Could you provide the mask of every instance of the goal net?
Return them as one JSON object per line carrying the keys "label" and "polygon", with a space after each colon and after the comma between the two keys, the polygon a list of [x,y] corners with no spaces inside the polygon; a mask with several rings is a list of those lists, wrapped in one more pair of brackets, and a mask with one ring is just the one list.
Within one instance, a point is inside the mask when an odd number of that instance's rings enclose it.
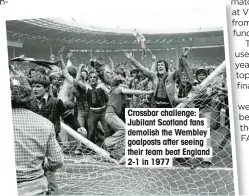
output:
{"label": "goal net", "polygon": [[[211,75],[196,88],[187,101],[177,106],[179,108],[200,108],[200,117],[207,118],[210,131],[211,140],[210,144],[213,149],[213,156],[210,160],[190,158],[192,159],[181,158],[175,159],[171,168],[127,168],[124,163],[125,161],[124,155],[123,146],[118,145],[113,149],[107,149],[98,146],[92,143],[74,131],[66,125],[62,123],[62,128],[73,137],[75,141],[65,142],[61,144],[65,157],[65,163],[63,167],[56,172],[56,179],[59,188],[56,194],[69,195],[235,195],[234,189],[232,155],[230,136],[229,116],[225,72],[225,63],[222,63]],[[79,148],[82,154],[76,156],[75,151]]]}

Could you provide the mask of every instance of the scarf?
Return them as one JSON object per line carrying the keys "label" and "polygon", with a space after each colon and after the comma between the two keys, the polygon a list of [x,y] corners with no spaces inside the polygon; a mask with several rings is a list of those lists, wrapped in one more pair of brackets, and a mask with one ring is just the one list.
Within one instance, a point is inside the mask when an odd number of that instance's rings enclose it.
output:
{"label": "scarf", "polygon": [[157,98],[158,98],[162,99],[167,98],[167,94],[165,85],[165,81],[168,75],[166,72],[161,78],[159,77],[158,76],[159,80],[159,81],[157,89],[157,95],[156,93]]}
{"label": "scarf", "polygon": [[95,104],[97,103],[97,93],[96,86],[92,86],[92,103]]}

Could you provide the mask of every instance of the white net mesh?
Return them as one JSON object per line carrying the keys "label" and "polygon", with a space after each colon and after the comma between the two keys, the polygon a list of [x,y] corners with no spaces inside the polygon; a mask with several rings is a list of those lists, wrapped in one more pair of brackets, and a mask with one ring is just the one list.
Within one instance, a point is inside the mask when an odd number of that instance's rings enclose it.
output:
{"label": "white net mesh", "polygon": [[[200,108],[200,116],[207,118],[211,129],[211,145],[213,149],[213,156],[210,160],[193,158],[189,159],[175,159],[172,168],[126,168],[122,158],[124,154],[124,147],[118,146],[113,149],[104,150],[96,145],[92,145],[89,141],[85,143],[85,139],[65,125],[61,127],[83,143],[79,147],[79,142],[74,141],[61,144],[65,155],[65,163],[63,167],[57,171],[56,178],[59,189],[57,194],[70,195],[234,195],[233,169],[231,148],[230,135],[229,117],[227,95],[225,77],[225,64],[223,63],[198,87],[188,101],[179,105],[178,107],[185,107],[189,108],[196,107]],[[76,156],[75,151],[79,149],[82,154]]]}
{"label": "white net mesh", "polygon": [[193,159],[191,160],[196,165],[200,164],[202,166],[202,161],[210,162],[212,167],[217,168],[232,168],[232,158],[230,138],[230,130],[229,113],[228,98],[226,80],[226,76],[225,63],[222,63],[211,75],[196,88],[189,99],[184,103],[178,105],[178,108],[199,108],[200,116],[202,118],[207,118],[208,124],[208,128],[210,128],[211,144],[213,151],[213,158],[208,160],[204,159],[204,160]]}

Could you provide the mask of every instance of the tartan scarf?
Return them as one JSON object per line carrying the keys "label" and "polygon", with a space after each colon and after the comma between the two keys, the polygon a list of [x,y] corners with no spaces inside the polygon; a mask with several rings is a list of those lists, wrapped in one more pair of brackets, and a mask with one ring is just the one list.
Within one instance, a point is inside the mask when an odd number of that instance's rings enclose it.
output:
{"label": "tartan scarf", "polygon": [[168,73],[164,73],[162,77],[158,77],[159,81],[157,89],[157,98],[167,98],[167,94],[165,85],[165,81],[168,75]]}
{"label": "tartan scarf", "polygon": [[92,85],[92,103],[95,104],[97,103],[97,96],[98,98],[96,87],[98,86],[96,85]]}

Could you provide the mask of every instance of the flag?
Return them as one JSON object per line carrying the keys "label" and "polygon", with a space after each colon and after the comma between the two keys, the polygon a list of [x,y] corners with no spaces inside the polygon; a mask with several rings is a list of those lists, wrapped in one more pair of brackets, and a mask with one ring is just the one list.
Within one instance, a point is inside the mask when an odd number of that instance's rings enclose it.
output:
{"label": "flag", "polygon": [[32,58],[27,58],[23,56],[19,56],[21,57],[16,57],[12,59],[9,60],[9,62],[27,62],[36,64],[47,68],[52,70],[51,64],[52,65],[58,65],[59,61],[49,61],[43,60]]}
{"label": "flag", "polygon": [[142,60],[145,56],[146,58],[146,47],[145,43],[146,39],[145,38],[142,34],[142,33],[139,32],[135,29],[133,32],[134,35],[137,39],[138,44],[142,45],[141,46],[142,52]]}

